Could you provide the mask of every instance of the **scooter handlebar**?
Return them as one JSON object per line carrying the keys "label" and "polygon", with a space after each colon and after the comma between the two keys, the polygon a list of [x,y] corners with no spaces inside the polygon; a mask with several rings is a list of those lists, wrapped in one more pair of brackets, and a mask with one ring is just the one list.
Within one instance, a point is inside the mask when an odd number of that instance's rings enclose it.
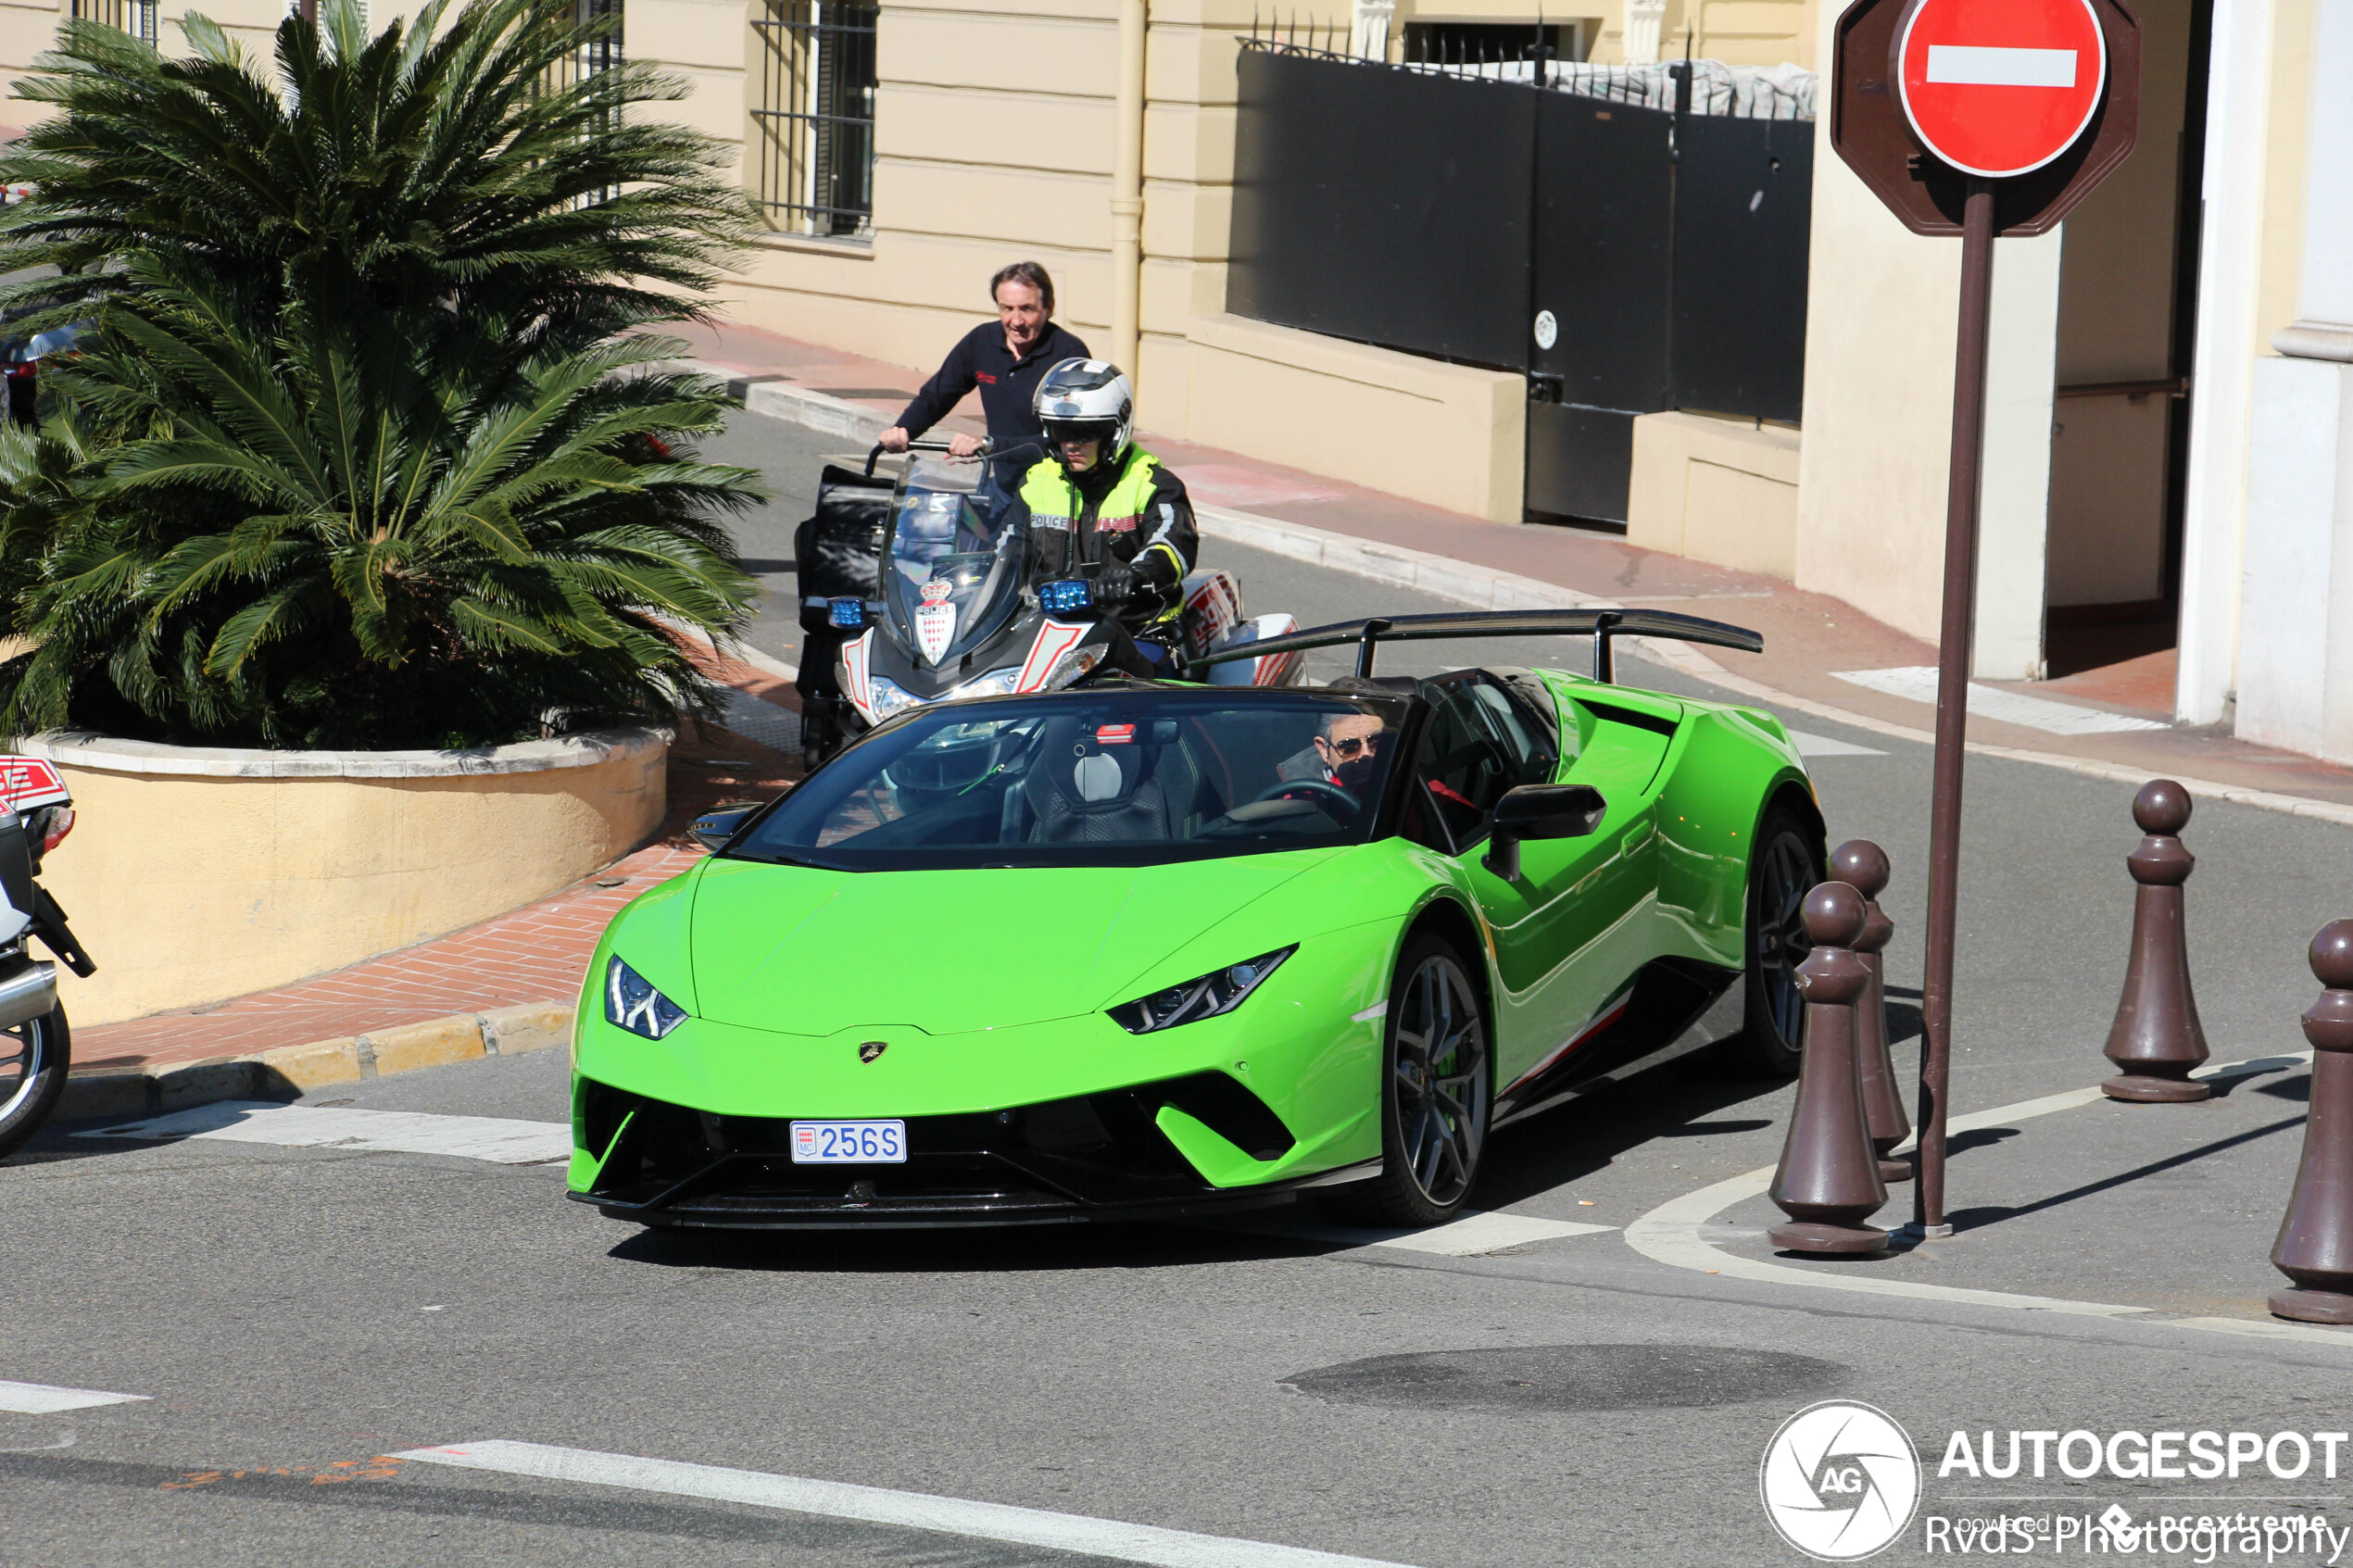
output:
{"label": "scooter handlebar", "polygon": [[[911,453],[915,452],[950,453],[952,445],[947,441],[925,440],[911,440],[903,450]],[[873,475],[875,464],[885,448],[878,443],[871,448],[866,460],[864,471],[869,477]],[[985,437],[974,456],[988,456],[992,452],[993,443]]]}

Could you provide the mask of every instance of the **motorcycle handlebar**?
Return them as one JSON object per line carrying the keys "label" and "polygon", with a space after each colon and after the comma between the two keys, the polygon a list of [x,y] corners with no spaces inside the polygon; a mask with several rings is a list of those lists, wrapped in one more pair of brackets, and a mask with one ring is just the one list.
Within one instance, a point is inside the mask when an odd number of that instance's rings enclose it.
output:
{"label": "motorcycle handlebar", "polygon": [[[945,441],[912,440],[903,449],[908,452],[927,452],[949,453],[951,443]],[[870,449],[864,467],[864,473],[870,477],[874,474],[875,463],[886,449],[878,443]],[[975,456],[988,456],[992,449],[992,442],[984,438]]]}

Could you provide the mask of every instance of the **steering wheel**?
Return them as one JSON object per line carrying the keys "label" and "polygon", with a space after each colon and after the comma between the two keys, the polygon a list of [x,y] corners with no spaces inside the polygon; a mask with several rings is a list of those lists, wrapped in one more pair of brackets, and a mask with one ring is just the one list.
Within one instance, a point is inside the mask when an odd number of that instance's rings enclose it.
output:
{"label": "steering wheel", "polygon": [[1279,782],[1260,792],[1253,799],[1253,804],[1289,797],[1296,797],[1302,794],[1311,798],[1321,798],[1340,808],[1339,811],[1327,812],[1340,821],[1350,821],[1361,809],[1361,803],[1354,795],[1334,783],[1312,778]]}

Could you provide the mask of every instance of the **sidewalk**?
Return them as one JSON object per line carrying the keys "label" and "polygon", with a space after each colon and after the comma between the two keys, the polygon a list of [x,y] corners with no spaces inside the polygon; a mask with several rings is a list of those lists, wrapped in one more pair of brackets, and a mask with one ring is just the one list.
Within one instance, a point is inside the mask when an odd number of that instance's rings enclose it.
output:
{"label": "sidewalk", "polygon": [[[1388,546],[1423,552],[1627,605],[1674,610],[1743,625],[1763,633],[1767,650],[1757,657],[1711,650],[1709,657],[1734,676],[1875,727],[1894,726],[1924,738],[1933,724],[1932,682],[1919,673],[1935,665],[1935,646],[1870,620],[1850,605],[1776,580],[1635,547],[1601,532],[1490,522],[1225,451],[1144,433],[1151,449],[1182,474],[1196,502]],[[2167,774],[2353,809],[2353,770],[2240,742],[2219,731],[2171,725],[2172,654],[2168,649],[2045,683],[1979,683],[1969,729],[1972,742],[2115,767],[2145,777]],[[730,324],[685,333],[702,360],[801,400],[789,411],[807,420],[829,403],[888,422],[927,373]],[[979,433],[977,397],[967,397],[949,425]],[[1840,677],[1869,674],[1877,686]]]}

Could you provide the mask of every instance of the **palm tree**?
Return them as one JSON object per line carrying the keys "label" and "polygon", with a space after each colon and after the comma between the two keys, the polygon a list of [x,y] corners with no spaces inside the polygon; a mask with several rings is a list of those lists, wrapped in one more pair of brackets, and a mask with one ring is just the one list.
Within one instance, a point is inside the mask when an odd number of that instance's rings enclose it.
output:
{"label": "palm tree", "polygon": [[752,594],[724,521],[759,495],[752,473],[699,462],[688,442],[721,418],[717,385],[658,369],[677,345],[635,330],[691,317],[748,220],[709,139],[623,113],[677,88],[635,67],[562,84],[560,68],[607,23],[575,27],[568,0],[484,0],[367,38],[346,0],[329,0],[323,31],[292,18],[278,31],[274,83],[201,17],[185,24],[194,57],[172,61],[117,31],[78,21],[19,91],[60,111],[0,157],[0,178],[36,182],[40,195],[0,220],[0,269],[57,269],[0,296],[41,322],[94,320],[86,352],[44,375],[57,404],[39,432],[0,434],[0,630],[25,640],[0,668],[0,730],[73,724],[180,742],[356,746],[484,745],[539,733],[551,717],[708,714],[715,692],[675,634],[683,624],[724,643],[741,624]]}

